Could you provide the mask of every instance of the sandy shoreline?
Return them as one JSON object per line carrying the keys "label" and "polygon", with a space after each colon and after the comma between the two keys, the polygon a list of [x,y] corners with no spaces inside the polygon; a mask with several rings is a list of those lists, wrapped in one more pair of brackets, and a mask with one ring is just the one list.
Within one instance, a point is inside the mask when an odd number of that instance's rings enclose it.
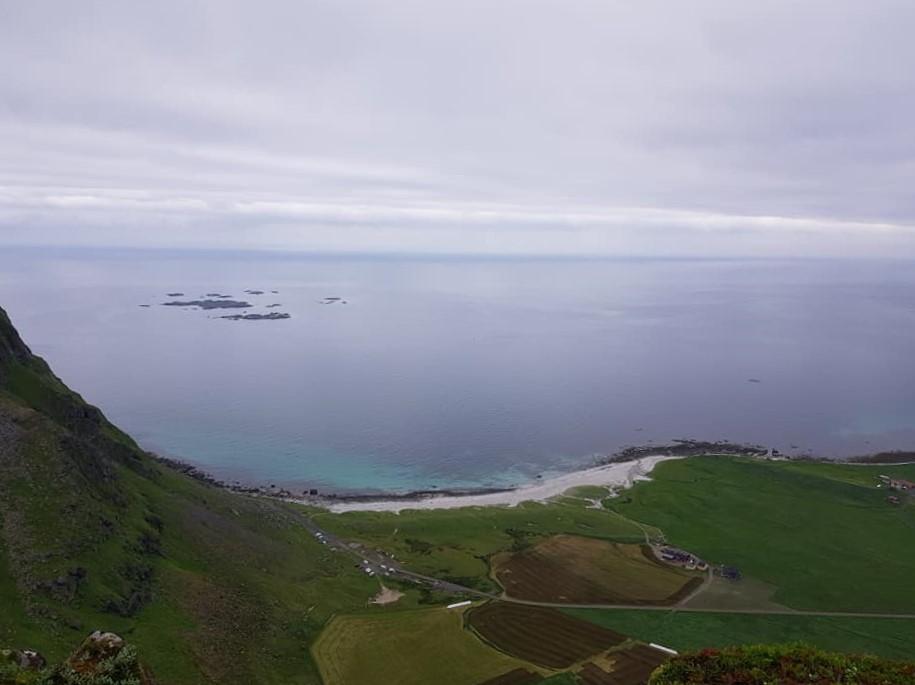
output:
{"label": "sandy shoreline", "polygon": [[354,511],[372,511],[399,512],[405,510],[445,509],[478,506],[515,506],[526,501],[544,501],[560,495],[574,487],[586,485],[630,487],[635,481],[648,479],[648,475],[657,464],[663,461],[684,458],[679,456],[653,455],[626,462],[617,462],[561,475],[514,489],[496,492],[464,495],[431,495],[416,499],[389,499],[330,502],[324,500],[318,504],[335,513]]}

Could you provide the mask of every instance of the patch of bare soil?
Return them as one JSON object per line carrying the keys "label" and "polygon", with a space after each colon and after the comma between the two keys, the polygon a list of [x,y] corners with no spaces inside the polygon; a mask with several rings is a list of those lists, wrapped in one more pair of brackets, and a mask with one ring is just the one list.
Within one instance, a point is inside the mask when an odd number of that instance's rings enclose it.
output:
{"label": "patch of bare soil", "polygon": [[370,603],[377,605],[385,605],[395,603],[404,596],[404,593],[385,587],[383,584],[378,594],[370,600]]}
{"label": "patch of bare soil", "polygon": [[716,609],[763,609],[782,610],[788,608],[770,600],[777,588],[767,583],[752,578],[744,577],[737,581],[732,581],[718,577],[714,577],[709,585],[694,597],[687,601],[684,606],[691,608]]}

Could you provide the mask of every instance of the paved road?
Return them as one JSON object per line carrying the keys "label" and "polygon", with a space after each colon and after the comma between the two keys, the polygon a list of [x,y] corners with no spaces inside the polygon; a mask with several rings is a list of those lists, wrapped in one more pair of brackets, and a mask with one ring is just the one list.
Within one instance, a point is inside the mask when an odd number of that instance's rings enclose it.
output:
{"label": "paved road", "polygon": [[[471,596],[482,599],[497,600],[518,604],[564,609],[600,609],[690,613],[711,613],[763,615],[896,619],[915,620],[915,614],[870,612],[817,611],[783,609],[737,609],[703,608],[680,606],[658,606],[646,605],[557,603],[523,600],[502,595],[497,595],[408,570],[391,556],[381,551],[368,549],[357,543],[351,543],[321,529],[311,518],[303,514],[299,516],[304,527],[331,549],[347,554],[356,560],[354,565],[370,571],[381,579],[391,577],[428,586],[440,591]],[[706,587],[704,583],[691,597]]]}

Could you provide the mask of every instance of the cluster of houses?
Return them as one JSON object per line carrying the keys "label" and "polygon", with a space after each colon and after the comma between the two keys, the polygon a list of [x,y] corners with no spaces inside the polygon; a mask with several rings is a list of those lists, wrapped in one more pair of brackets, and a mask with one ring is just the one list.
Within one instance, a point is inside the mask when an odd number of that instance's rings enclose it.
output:
{"label": "cluster of houses", "polygon": [[[885,487],[888,489],[915,496],[915,482],[904,479],[896,479],[886,475],[877,476],[879,481],[878,487]],[[899,496],[895,495],[888,495],[887,500],[890,504],[899,505],[902,503]]]}
{"label": "cluster of houses", "polygon": [[[654,549],[660,559],[667,563],[681,567],[687,570],[707,571],[710,567],[708,563],[691,553],[677,548],[665,545]],[[738,567],[723,565],[715,565],[711,568],[715,575],[728,580],[737,581],[743,577]]]}
{"label": "cluster of houses", "polygon": [[715,568],[715,573],[723,578],[734,581],[740,580],[742,576],[740,571],[738,568],[731,566],[721,565]]}
{"label": "cluster of houses", "polygon": [[680,566],[688,570],[695,570],[704,571],[708,569],[708,564],[703,560],[690,553],[680,549],[668,546],[659,548],[658,553],[661,559],[666,562],[675,565]]}
{"label": "cluster of houses", "polygon": [[885,475],[881,475],[877,478],[881,481],[881,485],[893,490],[904,491],[910,491],[915,492],[915,482],[904,479],[895,479]]}

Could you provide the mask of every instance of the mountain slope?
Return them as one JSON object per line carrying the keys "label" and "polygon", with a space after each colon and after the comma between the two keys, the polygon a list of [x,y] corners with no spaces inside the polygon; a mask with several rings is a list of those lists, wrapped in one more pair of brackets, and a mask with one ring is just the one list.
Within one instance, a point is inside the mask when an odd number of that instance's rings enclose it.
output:
{"label": "mountain slope", "polygon": [[331,613],[362,606],[378,588],[315,542],[302,526],[297,511],[276,502],[235,495],[180,474],[160,464],[55,377],[45,362],[32,354],[0,308],[0,512],[0,645],[35,648],[56,659],[64,656],[76,636],[96,627],[129,635],[163,683],[307,683],[320,682],[306,649]]}

